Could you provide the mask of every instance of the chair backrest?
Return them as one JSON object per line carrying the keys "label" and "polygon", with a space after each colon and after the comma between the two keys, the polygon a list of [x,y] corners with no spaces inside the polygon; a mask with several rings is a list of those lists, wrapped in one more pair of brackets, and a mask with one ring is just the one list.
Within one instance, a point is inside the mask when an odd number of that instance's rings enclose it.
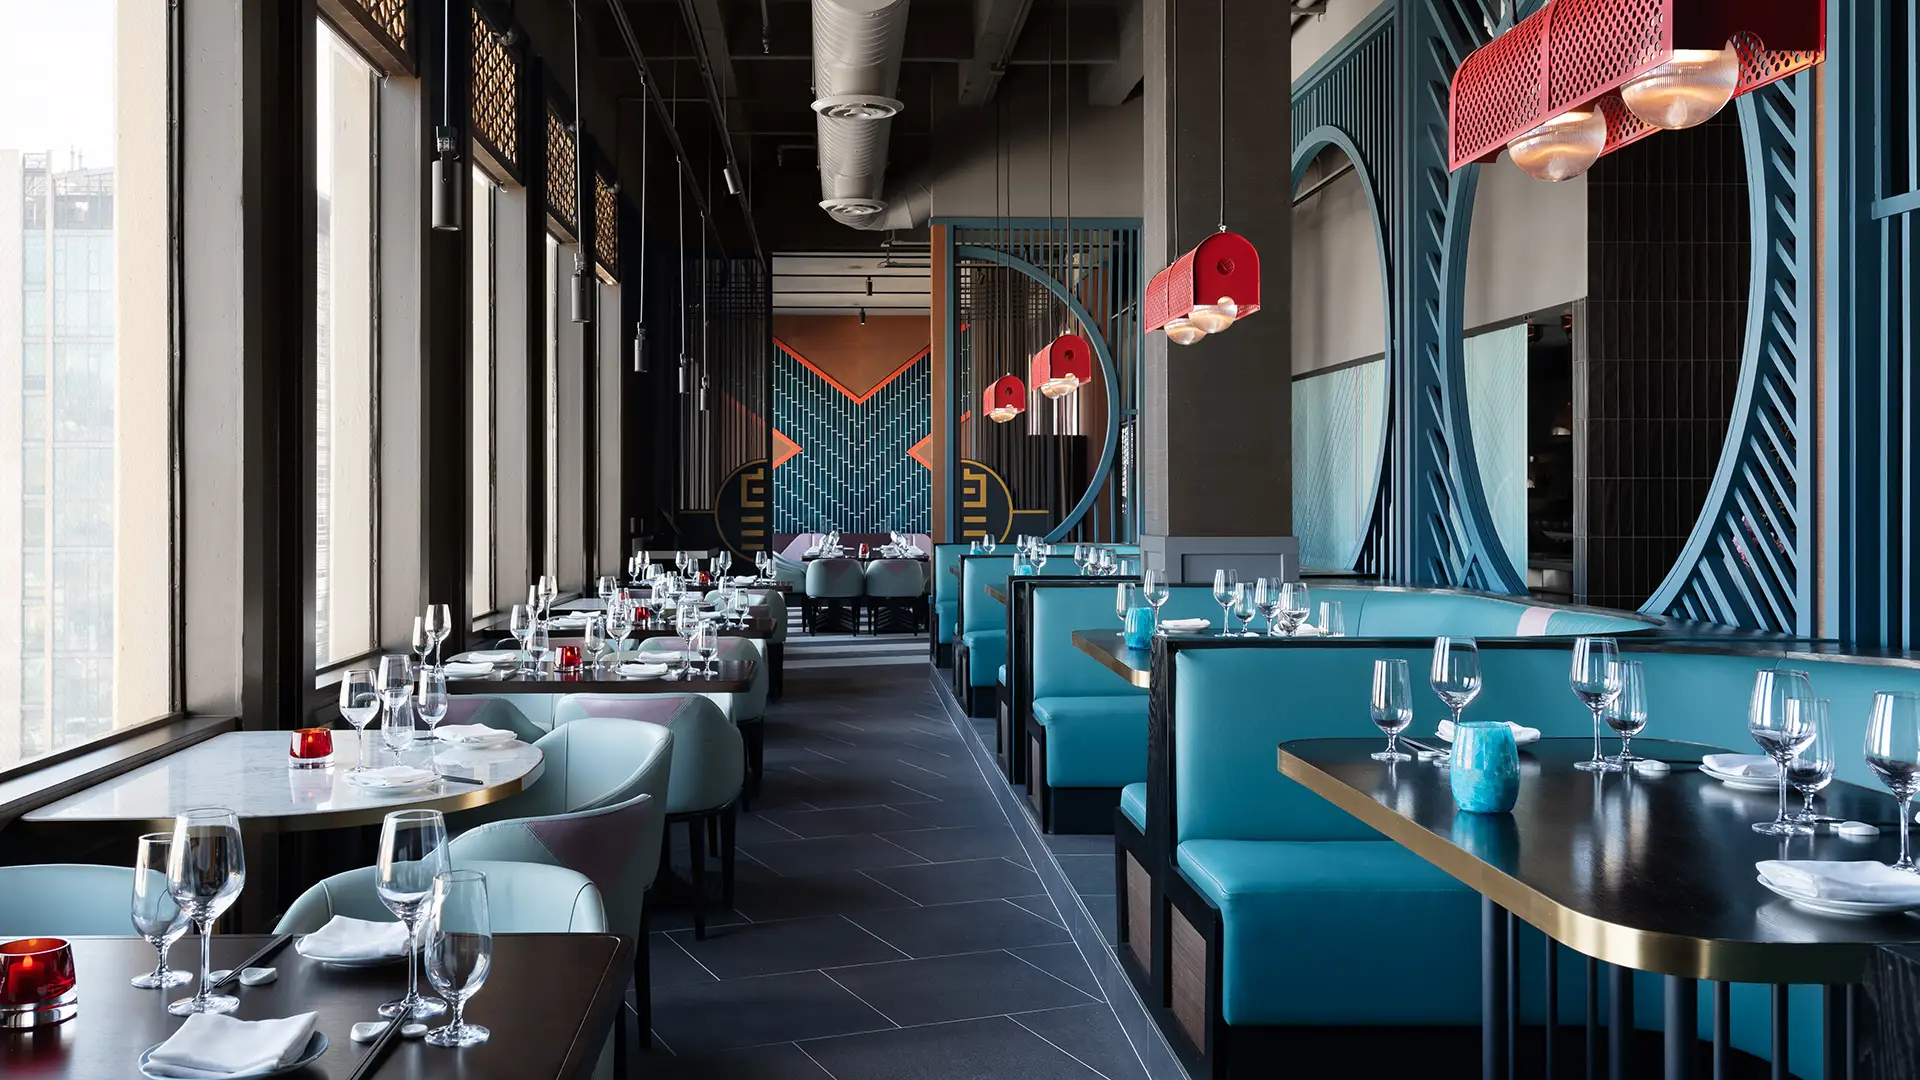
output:
{"label": "chair backrest", "polygon": [[446,724],[467,725],[481,725],[512,732],[523,741],[535,742],[546,733],[534,724],[511,700],[483,695],[451,695],[448,711],[442,722]]}
{"label": "chair backrest", "polygon": [[543,754],[543,774],[520,795],[449,816],[449,828],[462,833],[491,821],[583,811],[625,801],[636,794],[665,790],[670,781],[672,732],[658,725],[636,725],[620,720],[588,719],[555,727],[534,744]]}
{"label": "chair backrest", "polygon": [[820,558],[806,564],[806,589],[808,596],[816,598],[837,598],[858,597],[864,593],[865,577],[859,560],[846,558]]}
{"label": "chair backrest", "polygon": [[1592,634],[1623,635],[1649,632],[1659,627],[1659,621],[1627,612],[1606,612],[1539,603],[1524,597],[1509,598],[1446,590],[1384,587],[1310,585],[1311,621],[1319,623],[1321,602],[1339,601],[1349,634],[1370,637],[1428,637],[1442,635],[1486,637],[1523,637]]}
{"label": "chair backrest", "polygon": [[0,867],[0,939],[39,936],[59,937],[125,935],[133,933],[130,904],[135,871],[131,868],[83,864],[43,864]]}
{"label": "chair backrest", "polygon": [[721,807],[738,796],[745,774],[743,737],[717,704],[698,695],[612,695],[578,694],[562,698],[555,706],[556,723],[567,724],[590,718],[616,719],[651,724],[669,729],[673,734],[672,767],[664,790],[655,793],[669,815]]}
{"label": "chair backrest", "polygon": [[[479,871],[485,875],[491,929],[496,933],[627,933],[626,927],[610,926],[598,886],[577,870],[547,863],[464,859],[452,862],[455,869]],[[301,934],[314,932],[335,916],[382,922],[397,921],[376,894],[376,867],[364,867],[329,876],[306,890],[279,920],[274,933]]]}
{"label": "chair backrest", "polygon": [[864,588],[866,595],[876,597],[910,597],[922,595],[926,583],[923,567],[919,561],[908,559],[876,559],[866,565]]}
{"label": "chair backrest", "polygon": [[1006,608],[986,593],[988,586],[1003,586],[1014,568],[1012,555],[967,555],[961,558],[961,588],[958,632],[963,633],[985,630],[1005,630]]}
{"label": "chair backrest", "polygon": [[933,600],[937,603],[951,602],[958,599],[960,588],[960,577],[951,569],[959,566],[961,557],[969,552],[969,543],[945,543],[933,545],[929,565]]}
{"label": "chair backrest", "polygon": [[[722,660],[754,660],[756,665],[754,679],[745,693],[701,693],[698,680],[686,684],[689,693],[697,693],[718,705],[727,718],[736,723],[762,718],[765,714],[770,685],[769,663],[753,640],[736,637],[720,637],[715,656]],[[642,642],[636,654],[641,658],[656,657],[666,653],[685,653],[688,648],[687,639],[678,637],[657,637]]]}
{"label": "chair backrest", "polygon": [[[1069,581],[1050,584],[1036,583],[1023,610],[1029,613],[1031,629],[1032,698],[1099,695],[1134,695],[1146,692],[1131,686],[1071,642],[1074,630],[1100,629],[1121,630],[1116,611],[1118,581],[1089,582]],[[1160,615],[1168,619],[1207,617],[1218,623],[1222,612],[1206,586],[1173,586]]]}
{"label": "chair backrest", "polygon": [[[456,867],[477,860],[539,863],[566,867],[585,875],[598,888],[607,913],[607,923],[616,933],[637,935],[644,906],[644,893],[657,870],[658,851],[648,857],[638,839],[647,832],[648,818],[664,813],[649,795],[641,794],[619,804],[581,812],[494,821],[456,837],[449,846]],[[609,722],[638,727],[623,720]]]}

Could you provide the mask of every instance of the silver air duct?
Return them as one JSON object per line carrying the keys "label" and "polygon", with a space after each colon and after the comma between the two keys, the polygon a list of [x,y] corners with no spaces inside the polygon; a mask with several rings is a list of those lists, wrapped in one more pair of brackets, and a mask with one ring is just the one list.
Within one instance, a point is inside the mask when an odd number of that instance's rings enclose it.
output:
{"label": "silver air duct", "polygon": [[821,207],[840,222],[858,228],[902,227],[877,224],[887,216],[892,200],[883,189],[891,119],[903,106],[896,95],[910,0],[813,0],[812,13],[815,100],[822,193]]}

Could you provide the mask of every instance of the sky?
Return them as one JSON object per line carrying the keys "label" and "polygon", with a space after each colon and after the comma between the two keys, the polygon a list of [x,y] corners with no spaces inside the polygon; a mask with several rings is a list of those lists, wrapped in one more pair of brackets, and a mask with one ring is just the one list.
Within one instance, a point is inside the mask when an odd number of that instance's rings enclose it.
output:
{"label": "sky", "polygon": [[53,152],[53,166],[66,168],[70,151],[79,153],[85,166],[112,165],[114,146],[114,86],[115,0],[0,0],[0,148]]}

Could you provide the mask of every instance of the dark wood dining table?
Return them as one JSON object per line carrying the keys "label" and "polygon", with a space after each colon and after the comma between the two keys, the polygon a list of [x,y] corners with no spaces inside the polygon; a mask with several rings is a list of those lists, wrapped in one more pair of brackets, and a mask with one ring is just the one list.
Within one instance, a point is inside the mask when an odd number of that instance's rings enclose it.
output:
{"label": "dark wood dining table", "polygon": [[[570,1080],[590,1075],[608,1043],[631,973],[630,946],[621,937],[599,934],[497,934],[486,986],[467,1004],[466,1019],[491,1029],[489,1042],[465,1049],[436,1048],[419,1039],[401,1039],[371,1074],[372,1080]],[[196,984],[164,990],[135,990],[128,979],[153,967],[154,951],[142,938],[73,938],[79,997],[78,1015],[62,1024],[30,1031],[0,1031],[0,1075],[12,1080],[113,1080],[139,1076],[139,1054],[169,1037],[184,1021],[165,1012],[166,1003],[192,993]],[[236,1017],[247,1020],[278,1018],[313,1010],[319,1014],[316,1027],[329,1041],[324,1055],[296,1075],[303,1080],[347,1080],[375,1046],[351,1041],[353,1024],[378,1019],[377,1007],[405,991],[406,967],[400,964],[357,970],[333,969],[301,957],[289,944],[266,963],[279,971],[276,981],[259,987],[228,986],[241,1002]],[[212,947],[215,967],[238,964],[269,940],[268,936],[216,935]],[[191,967],[198,958],[198,942],[189,935],[172,950],[174,967]]]}

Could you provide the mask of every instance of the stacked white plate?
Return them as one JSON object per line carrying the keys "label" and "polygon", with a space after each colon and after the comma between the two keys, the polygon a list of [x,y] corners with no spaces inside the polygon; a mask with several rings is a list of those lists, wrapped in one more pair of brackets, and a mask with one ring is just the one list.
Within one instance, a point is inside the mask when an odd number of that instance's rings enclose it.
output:
{"label": "stacked white plate", "polygon": [[[1795,865],[1790,863],[1762,862],[1757,865],[1757,880],[1763,887],[1804,909],[1823,914],[1852,917],[1864,917],[1897,914],[1920,909],[1920,880],[1913,881],[1910,889],[1905,887],[1907,874],[1879,864],[1863,863],[1803,863],[1804,866],[1825,866],[1847,872],[1847,879],[1857,878],[1868,886],[1861,893],[1881,892],[1895,894],[1882,899],[1871,899],[1822,897],[1795,885],[1788,875],[1779,873],[1779,868]],[[1769,878],[1769,867],[1775,868],[1776,881]]]}
{"label": "stacked white plate", "polygon": [[[1701,772],[1734,790],[1762,792],[1777,792],[1779,783],[1777,765],[1763,755],[1709,755],[1702,760]],[[1772,766],[1772,771],[1754,775],[1735,770],[1744,765],[1760,765]]]}

